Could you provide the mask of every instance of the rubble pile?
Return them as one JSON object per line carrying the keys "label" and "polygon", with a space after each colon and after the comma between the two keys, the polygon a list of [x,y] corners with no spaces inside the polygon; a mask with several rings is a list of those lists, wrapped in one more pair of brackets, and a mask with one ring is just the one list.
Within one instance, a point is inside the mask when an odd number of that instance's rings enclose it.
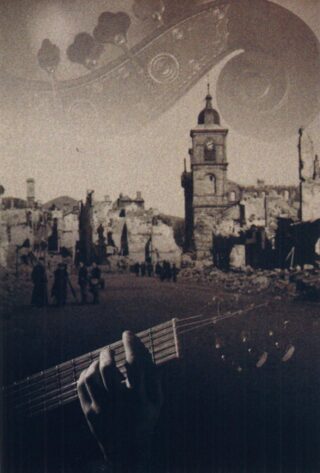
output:
{"label": "rubble pile", "polygon": [[243,294],[251,294],[263,292],[267,292],[277,294],[283,293],[293,297],[310,299],[311,300],[320,300],[320,271],[310,266],[304,269],[296,268],[292,270],[282,269],[265,270],[259,269],[254,269],[248,266],[241,270],[231,270],[228,272],[224,272],[218,269],[210,262],[202,262],[196,261],[189,263],[186,267],[182,268],[179,274],[181,280],[202,283],[213,284],[223,287],[226,291],[237,292]]}

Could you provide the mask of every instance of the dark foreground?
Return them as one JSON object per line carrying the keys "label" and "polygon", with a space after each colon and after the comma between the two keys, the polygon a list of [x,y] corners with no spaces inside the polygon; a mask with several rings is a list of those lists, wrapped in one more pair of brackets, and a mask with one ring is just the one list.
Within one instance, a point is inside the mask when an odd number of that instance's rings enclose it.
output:
{"label": "dark foreground", "polygon": [[[162,368],[165,401],[154,443],[152,472],[167,473],[187,472],[252,473],[318,473],[320,469],[320,364],[319,359],[320,333],[320,309],[318,304],[297,302],[272,295],[244,296],[225,292],[219,287],[207,287],[192,283],[162,283],[153,279],[111,275],[106,278],[106,288],[101,294],[101,304],[97,306],[81,306],[72,301],[64,308],[35,309],[25,306],[2,322],[4,379],[6,384],[118,340],[124,329],[139,331],[174,317],[185,317],[201,313],[206,316],[217,314],[218,306],[213,296],[222,301],[220,309],[221,313],[246,307],[253,303],[269,302],[266,307],[201,331],[194,331],[184,338],[183,359],[172,362]],[[88,430],[77,402],[15,427],[21,435],[14,453],[18,459],[15,473],[93,473],[105,470],[98,450]],[[296,348],[293,358],[286,363],[280,360],[290,342]],[[262,368],[256,368],[255,364],[263,350],[268,352],[268,360]],[[216,348],[217,334],[225,346],[221,349]],[[241,333],[252,338],[248,343],[241,342]],[[253,355],[248,354],[248,349],[253,347]],[[10,424],[11,417],[8,411],[6,415]]]}

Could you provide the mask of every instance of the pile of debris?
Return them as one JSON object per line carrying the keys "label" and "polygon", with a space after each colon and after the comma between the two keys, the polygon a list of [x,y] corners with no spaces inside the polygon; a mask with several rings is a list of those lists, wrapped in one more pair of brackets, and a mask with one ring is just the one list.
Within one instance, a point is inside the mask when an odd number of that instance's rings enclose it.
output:
{"label": "pile of debris", "polygon": [[241,270],[232,270],[225,272],[218,269],[210,262],[203,262],[195,261],[189,263],[186,267],[182,268],[179,274],[180,279],[185,280],[191,280],[201,283],[214,284],[223,287],[226,291],[237,292],[243,294],[251,294],[263,292],[270,292],[276,294],[284,293],[290,296],[300,298],[305,298],[309,300],[320,300],[320,271],[312,267],[302,269],[298,267],[292,270],[284,269],[276,269],[270,270],[254,269],[249,266]]}

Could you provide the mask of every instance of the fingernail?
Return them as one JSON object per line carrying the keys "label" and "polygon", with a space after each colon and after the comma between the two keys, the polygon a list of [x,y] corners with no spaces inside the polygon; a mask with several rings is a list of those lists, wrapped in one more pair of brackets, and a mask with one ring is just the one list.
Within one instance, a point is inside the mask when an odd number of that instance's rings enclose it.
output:
{"label": "fingernail", "polygon": [[125,331],[123,334],[123,339],[127,340],[128,341],[133,341],[135,339],[135,335],[130,331]]}

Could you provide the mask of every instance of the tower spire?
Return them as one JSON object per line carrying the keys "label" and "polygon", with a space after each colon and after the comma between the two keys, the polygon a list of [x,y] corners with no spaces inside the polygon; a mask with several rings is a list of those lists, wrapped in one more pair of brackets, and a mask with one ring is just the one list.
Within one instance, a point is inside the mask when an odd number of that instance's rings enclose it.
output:
{"label": "tower spire", "polygon": [[220,125],[220,118],[218,112],[213,108],[212,101],[212,96],[210,92],[210,83],[209,76],[207,76],[207,94],[205,98],[205,107],[200,113],[198,117],[198,125],[210,125],[214,124],[216,125]]}
{"label": "tower spire", "polygon": [[207,94],[205,99],[206,101],[206,109],[212,109],[212,97],[210,91],[210,82],[209,73],[207,76]]}

